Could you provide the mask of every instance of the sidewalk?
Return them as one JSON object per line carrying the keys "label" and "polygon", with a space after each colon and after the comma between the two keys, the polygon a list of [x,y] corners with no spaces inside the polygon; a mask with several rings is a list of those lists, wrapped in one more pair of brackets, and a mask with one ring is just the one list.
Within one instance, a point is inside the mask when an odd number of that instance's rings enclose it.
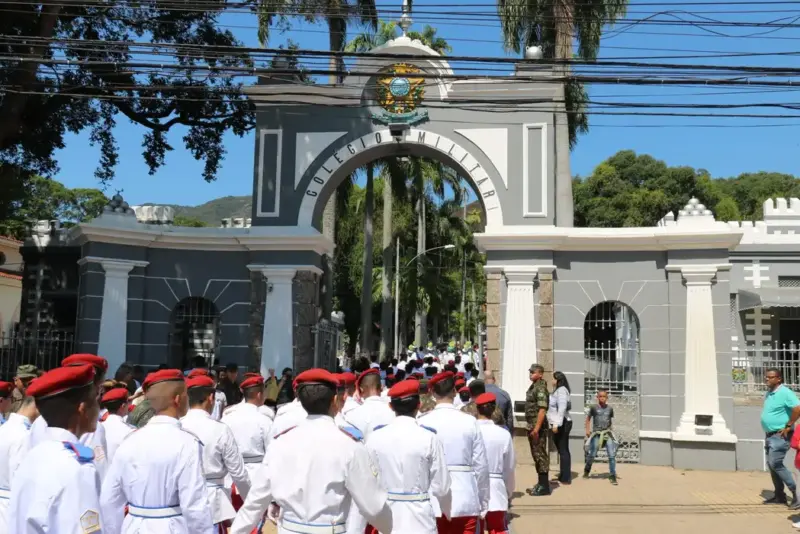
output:
{"label": "sidewalk", "polygon": [[[607,464],[596,464],[591,478],[583,481],[578,473],[571,486],[555,487],[550,497],[531,497],[523,491],[535,483],[536,475],[528,458],[521,456],[517,471],[517,492],[512,504],[512,534],[527,534],[547,529],[552,532],[590,532],[594,534],[661,534],[692,533],[706,528],[710,534],[751,534],[757,531],[776,532],[795,532],[791,525],[791,512],[784,506],[768,506],[762,504],[764,492],[772,487],[768,472],[724,472],[682,471],[666,467],[648,467],[636,465],[618,465],[619,486],[612,486],[607,479]],[[573,465],[573,471],[582,471],[582,459]]]}

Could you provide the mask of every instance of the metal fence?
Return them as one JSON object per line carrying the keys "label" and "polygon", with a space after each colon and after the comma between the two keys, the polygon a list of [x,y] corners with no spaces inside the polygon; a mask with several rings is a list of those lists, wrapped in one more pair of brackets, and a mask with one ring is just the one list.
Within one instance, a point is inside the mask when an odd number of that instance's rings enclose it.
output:
{"label": "metal fence", "polygon": [[67,333],[55,333],[57,334],[34,336],[19,334],[14,334],[4,337],[0,335],[0,379],[9,380],[13,378],[19,365],[26,364],[34,364],[41,370],[48,370],[58,366],[63,358],[71,354],[74,346],[74,335]]}
{"label": "metal fence", "polygon": [[762,395],[766,390],[764,377],[768,368],[776,368],[783,374],[783,384],[800,393],[800,344],[774,344],[749,345],[734,353],[732,364],[732,380],[734,393],[749,395],[753,394]]}
{"label": "metal fence", "polygon": [[314,367],[324,368],[332,371],[336,371],[337,361],[337,353],[339,349],[340,337],[340,331],[334,324],[329,321],[322,319],[312,330],[314,337]]}

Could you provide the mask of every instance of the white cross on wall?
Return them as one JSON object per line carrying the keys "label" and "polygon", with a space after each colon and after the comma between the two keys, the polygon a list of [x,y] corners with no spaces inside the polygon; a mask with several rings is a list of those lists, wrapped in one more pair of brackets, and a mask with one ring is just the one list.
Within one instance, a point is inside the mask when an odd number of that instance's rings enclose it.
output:
{"label": "white cross on wall", "polygon": [[757,263],[750,266],[743,267],[745,271],[750,271],[753,275],[749,277],[745,276],[744,280],[753,282],[753,288],[761,288],[761,282],[770,280],[770,278],[765,276],[763,278],[760,273],[764,272],[765,273],[769,271],[769,266],[763,266]]}
{"label": "white cross on wall", "polygon": [[[756,347],[759,348],[772,342],[771,326],[768,321],[772,316],[768,313],[764,313],[761,308],[756,308],[746,314],[746,319],[752,319],[754,324],[745,326],[746,332],[746,340],[753,342]],[[748,332],[752,330],[752,335]]]}

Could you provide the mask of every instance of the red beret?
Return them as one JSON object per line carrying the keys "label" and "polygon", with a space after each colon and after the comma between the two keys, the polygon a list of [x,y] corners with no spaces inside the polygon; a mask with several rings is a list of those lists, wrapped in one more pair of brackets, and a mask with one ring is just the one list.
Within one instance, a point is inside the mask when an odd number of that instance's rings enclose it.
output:
{"label": "red beret", "polygon": [[395,375],[393,374],[387,374],[386,377],[387,380],[393,380],[395,379]]}
{"label": "red beret", "polygon": [[417,380],[407,380],[400,382],[389,389],[388,394],[392,399],[401,399],[413,396],[418,396],[420,384]]}
{"label": "red beret", "polygon": [[94,381],[95,373],[95,368],[91,365],[82,365],[80,366],[60,367],[52,370],[33,380],[26,390],[27,395],[33,396],[38,399],[52,397],[68,391],[90,385]]}
{"label": "red beret", "polygon": [[243,377],[246,378],[260,377],[263,378],[260,374],[261,373],[253,372],[246,372],[248,373],[244,373]]}
{"label": "red beret", "polygon": [[456,373],[456,376],[460,378],[464,378],[465,377],[465,373],[460,371]]}
{"label": "red beret", "polygon": [[186,382],[188,388],[198,387],[213,388],[215,383],[211,377],[202,375],[191,377]]}
{"label": "red beret", "polygon": [[127,389],[122,387],[116,387],[105,392],[101,399],[102,403],[117,401],[127,401],[129,394]]}
{"label": "red beret", "polygon": [[466,386],[466,384],[465,380],[461,379],[457,379],[454,384],[457,389],[459,389]]}
{"label": "red beret", "polygon": [[332,373],[324,369],[318,368],[314,368],[301,373],[295,378],[294,383],[295,388],[302,385],[309,384],[327,384],[332,385],[337,388],[339,384],[339,379]]}
{"label": "red beret", "polygon": [[469,393],[470,389],[466,386],[461,386],[463,387],[458,388],[458,393],[465,393],[463,392]]}
{"label": "red beret", "polygon": [[413,376],[420,378],[424,378],[425,376],[425,374],[421,372],[415,372],[414,371]]}
{"label": "red beret", "polygon": [[9,396],[14,388],[14,384],[10,382],[0,381],[0,396]]}
{"label": "red beret", "polygon": [[455,363],[456,362],[452,359],[448,360],[447,364],[450,365],[454,365]]}
{"label": "red beret", "polygon": [[252,376],[247,378],[241,382],[240,387],[242,390],[255,387],[264,386],[264,378],[257,374],[256,376]]}
{"label": "red beret", "polygon": [[200,376],[209,376],[209,373],[207,369],[201,368],[197,368],[193,369],[188,373],[187,378],[192,378]]}
{"label": "red beret", "polygon": [[474,401],[476,405],[482,405],[496,402],[496,395],[492,393],[483,393],[478,396]]}
{"label": "red beret", "polygon": [[359,375],[355,382],[356,388],[360,387],[361,380],[366,376],[375,374],[376,375],[380,375],[380,372],[378,368],[370,368]]}
{"label": "red beret", "polygon": [[174,369],[165,369],[157,371],[148,374],[143,383],[142,387],[145,392],[152,386],[158,383],[169,381],[185,381],[184,375],[180,370]]}
{"label": "red beret", "polygon": [[108,370],[108,363],[106,359],[92,354],[83,353],[79,354],[74,354],[67,357],[61,363],[64,367],[80,365],[91,365],[104,371]]}
{"label": "red beret", "polygon": [[419,376],[416,375],[416,374],[412,374],[406,377],[406,381],[410,380],[415,381],[419,381]]}
{"label": "red beret", "polygon": [[338,377],[343,386],[347,386],[354,385],[357,379],[356,375],[350,372],[339,373]]}
{"label": "red beret", "polygon": [[440,381],[452,378],[455,376],[451,371],[445,371],[438,373],[429,379],[427,383],[429,387],[431,387]]}

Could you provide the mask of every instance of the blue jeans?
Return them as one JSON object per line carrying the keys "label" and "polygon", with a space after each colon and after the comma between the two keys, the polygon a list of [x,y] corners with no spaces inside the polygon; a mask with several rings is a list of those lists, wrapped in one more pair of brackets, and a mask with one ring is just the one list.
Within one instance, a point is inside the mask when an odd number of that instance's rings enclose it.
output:
{"label": "blue jeans", "polygon": [[775,490],[775,495],[785,495],[784,485],[794,495],[796,491],[796,485],[792,475],[788,468],[784,464],[784,459],[789,449],[790,441],[790,435],[785,438],[778,434],[774,434],[765,438],[765,450],[767,463]]}
{"label": "blue jeans", "polygon": [[[592,464],[597,454],[600,435],[595,435],[590,438],[588,448],[585,457],[585,466],[584,470],[586,473],[590,472]],[[607,453],[609,465],[609,472],[611,476],[616,476],[616,460],[615,456],[617,447],[617,443],[608,437],[605,442],[605,448]]]}

